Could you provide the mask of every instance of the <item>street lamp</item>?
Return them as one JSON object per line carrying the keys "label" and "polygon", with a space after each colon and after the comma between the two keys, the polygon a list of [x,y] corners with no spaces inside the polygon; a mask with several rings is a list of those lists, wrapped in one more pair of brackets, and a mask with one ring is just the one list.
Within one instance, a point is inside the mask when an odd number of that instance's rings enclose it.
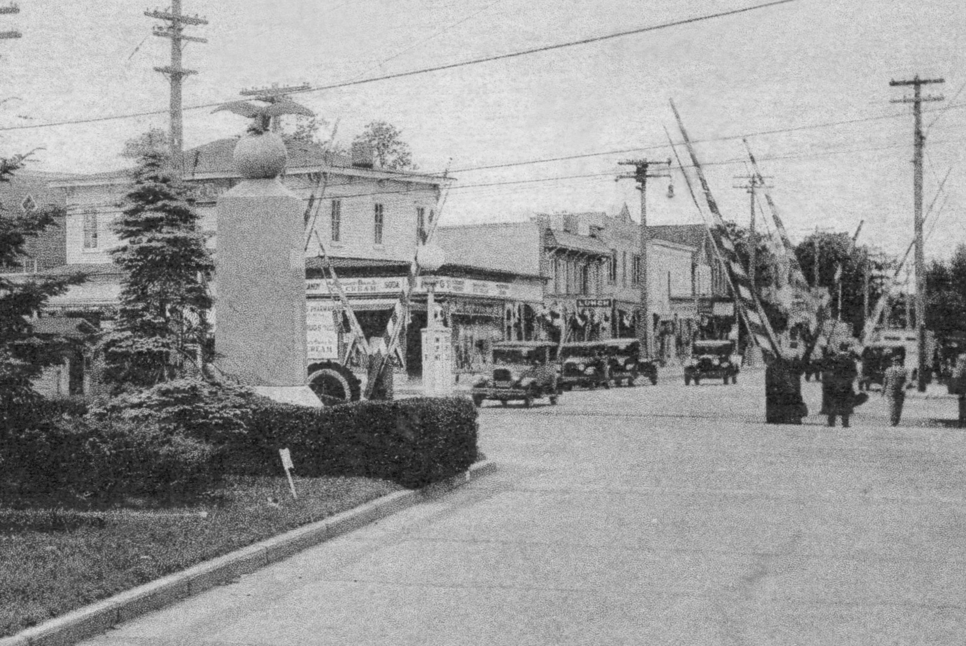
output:
{"label": "street lamp", "polygon": [[[437,327],[435,316],[435,290],[439,282],[439,277],[434,275],[424,275],[421,279],[427,294],[427,324],[422,332],[423,388],[425,394],[441,396],[449,394],[451,390],[453,377],[451,340],[449,331],[445,326]],[[434,244],[430,243],[418,247],[416,260],[420,270],[427,272],[436,272],[444,265],[445,257],[444,251]]]}

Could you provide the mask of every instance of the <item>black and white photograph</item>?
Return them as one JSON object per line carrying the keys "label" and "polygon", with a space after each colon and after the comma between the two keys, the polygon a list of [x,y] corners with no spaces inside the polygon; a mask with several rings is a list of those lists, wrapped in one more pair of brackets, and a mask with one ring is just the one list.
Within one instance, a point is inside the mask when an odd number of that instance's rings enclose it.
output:
{"label": "black and white photograph", "polygon": [[944,0],[167,0],[156,6],[130,0],[0,0],[0,646],[595,646],[958,645],[966,639],[966,4]]}

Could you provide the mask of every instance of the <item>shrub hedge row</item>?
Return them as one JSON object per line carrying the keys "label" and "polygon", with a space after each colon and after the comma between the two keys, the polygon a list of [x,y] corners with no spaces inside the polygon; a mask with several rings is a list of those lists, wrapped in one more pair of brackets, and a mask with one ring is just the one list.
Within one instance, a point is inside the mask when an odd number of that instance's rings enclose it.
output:
{"label": "shrub hedge row", "polygon": [[105,504],[125,497],[186,498],[209,490],[228,474],[274,476],[282,474],[278,449],[290,448],[297,476],[361,476],[388,480],[409,488],[421,487],[462,472],[477,459],[477,412],[469,400],[457,398],[404,400],[396,402],[358,402],[319,409],[280,404],[240,389],[187,380],[162,384],[149,390],[95,403],[89,409],[81,402],[61,402],[42,407],[46,414],[19,428],[0,429],[0,497],[11,499],[54,497]]}
{"label": "shrub hedge row", "polygon": [[279,474],[278,448],[290,448],[297,475],[303,476],[340,475],[362,476],[389,480],[409,488],[421,487],[465,471],[477,458],[477,411],[469,400],[460,398],[421,398],[390,402],[357,402],[318,410],[260,400],[253,407],[249,431],[230,449],[228,471],[249,475]]}

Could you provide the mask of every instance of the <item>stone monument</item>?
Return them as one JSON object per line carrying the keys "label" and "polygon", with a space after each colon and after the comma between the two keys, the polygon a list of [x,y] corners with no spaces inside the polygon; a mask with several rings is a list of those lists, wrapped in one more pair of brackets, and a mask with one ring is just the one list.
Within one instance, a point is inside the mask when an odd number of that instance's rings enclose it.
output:
{"label": "stone monument", "polygon": [[217,314],[215,334],[216,364],[224,373],[274,400],[318,407],[322,404],[306,383],[307,372],[303,205],[301,200],[281,183],[278,177],[287,162],[286,148],[281,138],[265,129],[253,126],[234,148],[234,163],[243,180],[218,198],[216,259],[217,285]]}

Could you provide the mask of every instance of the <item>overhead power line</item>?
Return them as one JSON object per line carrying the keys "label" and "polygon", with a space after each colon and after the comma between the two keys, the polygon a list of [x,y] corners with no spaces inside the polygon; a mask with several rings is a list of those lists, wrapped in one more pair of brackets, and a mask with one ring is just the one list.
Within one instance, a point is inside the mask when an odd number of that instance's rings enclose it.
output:
{"label": "overhead power line", "polygon": [[[473,59],[362,79],[357,79],[330,84],[311,86],[301,92],[316,92],[403,78],[515,58],[614,39],[677,27],[749,12],[789,3],[797,0],[776,0],[766,3],[678,20],[645,27],[518,51]],[[3,127],[0,131],[7,131],[92,123],[143,117],[164,114],[164,110],[153,110],[140,112],[72,120]],[[216,107],[228,102],[228,100],[185,107],[184,110],[196,110]]]}

